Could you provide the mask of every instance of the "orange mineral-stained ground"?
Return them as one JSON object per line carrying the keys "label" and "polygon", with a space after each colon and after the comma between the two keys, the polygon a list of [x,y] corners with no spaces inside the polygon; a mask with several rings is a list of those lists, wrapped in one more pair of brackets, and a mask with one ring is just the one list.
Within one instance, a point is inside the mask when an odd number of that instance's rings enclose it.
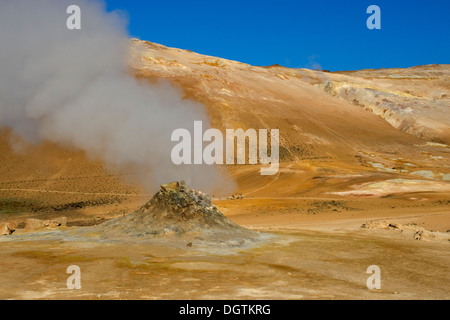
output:
{"label": "orange mineral-stained ground", "polygon": [[[230,194],[213,194],[212,203],[229,219],[241,226],[272,236],[260,243],[247,247],[206,247],[194,240],[174,246],[163,242],[150,244],[131,241],[105,242],[71,236],[75,231],[129,215],[149,201],[159,188],[147,190],[137,182],[135,168],[116,170],[105,166],[100,160],[90,159],[82,151],[48,142],[32,146],[7,129],[0,130],[0,231],[9,234],[0,236],[0,299],[448,299],[450,295],[450,115],[450,65],[433,65],[402,69],[365,70],[353,72],[330,72],[285,68],[280,66],[258,67],[133,39],[131,43],[130,71],[144,83],[167,79],[188,97],[203,104],[213,127],[223,130],[227,128],[280,129],[280,168],[277,175],[260,176],[260,165],[225,165],[220,168],[237,186]],[[82,290],[68,290],[66,268],[71,265],[79,265],[82,276]],[[367,267],[377,265],[381,270],[381,289],[369,290],[366,285]],[[49,223],[32,230],[29,219],[38,219]],[[59,227],[49,222],[65,216],[68,221]]]}

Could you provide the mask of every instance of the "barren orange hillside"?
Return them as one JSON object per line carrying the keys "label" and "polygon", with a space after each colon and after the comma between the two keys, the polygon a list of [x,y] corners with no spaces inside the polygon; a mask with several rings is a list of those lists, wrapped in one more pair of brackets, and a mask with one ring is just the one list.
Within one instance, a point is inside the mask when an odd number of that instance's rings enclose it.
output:
{"label": "barren orange hillside", "polygon": [[[449,91],[450,67],[446,65],[427,66],[414,69],[371,70],[335,73],[278,67],[258,67],[132,39],[130,65],[136,76],[143,81],[166,79],[182,89],[187,97],[203,103],[211,119],[212,126],[223,130],[229,128],[280,129],[280,170],[277,176],[260,176],[259,166],[241,165],[223,167],[237,183],[237,190],[247,198],[381,196],[403,192],[450,192],[449,126],[447,117],[437,116],[439,112],[449,107]],[[121,214],[137,207],[150,197],[148,192],[135,183],[133,168],[119,172],[105,167],[95,159],[87,159],[83,152],[48,143],[36,146],[15,142],[13,150],[8,141],[19,139],[5,128],[0,135],[0,195],[3,213],[22,212],[41,214],[69,210],[75,216],[85,214],[102,217]],[[410,114],[417,114],[420,121],[412,122]]]}
{"label": "barren orange hillside", "polygon": [[[344,75],[302,69],[296,70],[279,67],[262,68],[176,49],[172,49],[146,42],[134,41],[132,65],[138,77],[146,79],[168,79],[183,88],[187,96],[200,101],[205,105],[215,128],[280,128],[280,141],[281,169],[278,177],[260,177],[257,169],[250,166],[238,166],[230,169],[239,183],[240,192],[254,196],[293,196],[305,193],[320,193],[332,191],[342,191],[349,183],[379,180],[396,177],[411,179],[418,176],[410,173],[431,170],[437,180],[448,179],[449,148],[444,144],[432,144],[423,136],[397,128],[374,112],[358,104],[328,93],[324,88],[329,82]],[[422,82],[416,85],[422,92],[427,85],[439,92],[448,92],[449,66],[430,66],[428,72],[434,75],[428,84]],[[365,87],[368,79],[346,76],[349,87]],[[392,79],[392,86],[408,88],[411,80]],[[439,110],[429,109],[430,118],[436,118]],[[388,92],[385,84],[376,89],[392,95],[392,89]],[[444,130],[438,138],[446,142],[448,131]],[[443,94],[439,103],[448,103],[447,95]],[[415,69],[403,72],[413,76]],[[441,123],[448,128],[447,119],[442,119]],[[433,72],[434,68],[440,72],[438,77]],[[413,100],[404,102],[415,106]],[[418,111],[423,112],[423,108],[417,107]],[[383,72],[389,75],[389,69]]]}

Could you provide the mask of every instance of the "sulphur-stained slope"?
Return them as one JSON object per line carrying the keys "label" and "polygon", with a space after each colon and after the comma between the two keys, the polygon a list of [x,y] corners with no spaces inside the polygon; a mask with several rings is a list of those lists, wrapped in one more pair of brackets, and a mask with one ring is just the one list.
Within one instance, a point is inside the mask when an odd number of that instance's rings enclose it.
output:
{"label": "sulphur-stained slope", "polygon": [[318,86],[328,93],[352,103],[376,114],[384,119],[394,127],[400,130],[422,138],[436,142],[450,144],[450,65],[428,65],[402,69],[367,70],[331,73],[316,78],[319,82]]}
{"label": "sulphur-stained slope", "polygon": [[[228,168],[237,181],[242,192],[249,196],[288,196],[312,193],[324,193],[347,190],[351,186],[376,180],[394,178],[417,178],[422,172],[431,171],[434,180],[447,180],[449,171],[449,150],[444,141],[448,118],[439,120],[438,110],[445,113],[446,97],[445,93],[432,105],[423,104],[432,98],[427,96],[411,100],[415,103],[407,106],[405,112],[424,115],[415,122],[421,124],[420,131],[408,130],[408,125],[394,107],[384,113],[392,116],[380,117],[374,108],[360,106],[365,102],[378,106],[379,96],[387,96],[394,101],[397,96],[409,97],[420,92],[423,88],[416,83],[412,86],[406,81],[399,84],[398,80],[379,76],[374,80],[358,76],[300,69],[290,69],[278,66],[258,67],[233,61],[202,55],[185,50],[169,48],[155,43],[132,40],[132,65],[138,78],[153,80],[167,79],[182,89],[187,97],[200,101],[205,105],[214,127],[221,129],[253,128],[258,129],[280,129],[280,156],[281,168],[277,177],[261,177],[255,166],[240,166]],[[436,92],[446,92],[446,66],[437,66],[444,69],[442,77],[436,75],[430,84]],[[360,100],[356,101],[342,94],[330,94],[337,85],[344,86],[339,81],[345,82]],[[432,128],[444,135],[428,135],[424,128]],[[406,72],[412,77],[415,70]],[[418,111],[411,112],[416,104]],[[376,92],[370,95],[366,92]]]}
{"label": "sulphur-stained slope", "polygon": [[168,79],[182,87],[187,96],[203,102],[208,110],[214,126],[220,129],[229,128],[279,128],[285,159],[290,161],[308,158],[333,157],[340,153],[344,145],[347,150],[391,144],[409,145],[420,141],[399,132],[374,115],[353,105],[332,97],[310,84],[295,69],[289,72],[268,68],[256,67],[228,60],[204,56],[184,50],[167,48],[160,45],[144,42],[134,41],[134,54],[133,66],[138,77],[150,79]]}

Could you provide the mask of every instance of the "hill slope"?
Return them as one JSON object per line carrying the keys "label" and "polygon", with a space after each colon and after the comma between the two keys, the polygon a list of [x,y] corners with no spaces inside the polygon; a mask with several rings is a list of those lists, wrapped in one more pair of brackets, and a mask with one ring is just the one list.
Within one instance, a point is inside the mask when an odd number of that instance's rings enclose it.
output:
{"label": "hill slope", "polygon": [[[258,165],[223,166],[237,183],[237,191],[243,193],[245,197],[265,198],[328,195],[341,192],[358,193],[353,190],[363,189],[359,194],[382,195],[393,192],[448,191],[450,176],[449,122],[448,114],[450,67],[446,65],[425,66],[406,69],[374,70],[332,73],[302,69],[290,69],[278,66],[259,67],[132,39],[130,66],[133,73],[144,82],[165,79],[180,87],[187,97],[203,103],[214,127],[220,129],[280,129],[280,170],[277,176],[260,176]],[[49,143],[36,146],[23,145],[18,153],[10,147],[9,140],[17,138],[6,129],[0,132],[0,196],[4,212],[24,211],[37,212],[53,212],[73,210],[74,214],[117,215],[131,208],[136,209],[151,196],[135,182],[133,168],[120,172],[105,168],[100,162],[87,158],[82,151],[61,148]]]}

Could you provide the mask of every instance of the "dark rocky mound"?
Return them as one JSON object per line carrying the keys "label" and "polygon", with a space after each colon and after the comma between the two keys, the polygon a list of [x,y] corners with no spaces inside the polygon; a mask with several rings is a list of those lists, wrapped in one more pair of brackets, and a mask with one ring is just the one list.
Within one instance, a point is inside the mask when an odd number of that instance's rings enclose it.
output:
{"label": "dark rocky mound", "polygon": [[163,185],[158,193],[146,204],[134,213],[122,218],[111,220],[100,225],[90,228],[89,232],[100,234],[102,238],[109,239],[167,239],[180,240],[192,246],[191,242],[220,242],[228,245],[237,246],[259,239],[261,235],[257,232],[246,229],[234,223],[228,219],[212,204],[209,196],[199,191],[191,189],[182,181]]}

